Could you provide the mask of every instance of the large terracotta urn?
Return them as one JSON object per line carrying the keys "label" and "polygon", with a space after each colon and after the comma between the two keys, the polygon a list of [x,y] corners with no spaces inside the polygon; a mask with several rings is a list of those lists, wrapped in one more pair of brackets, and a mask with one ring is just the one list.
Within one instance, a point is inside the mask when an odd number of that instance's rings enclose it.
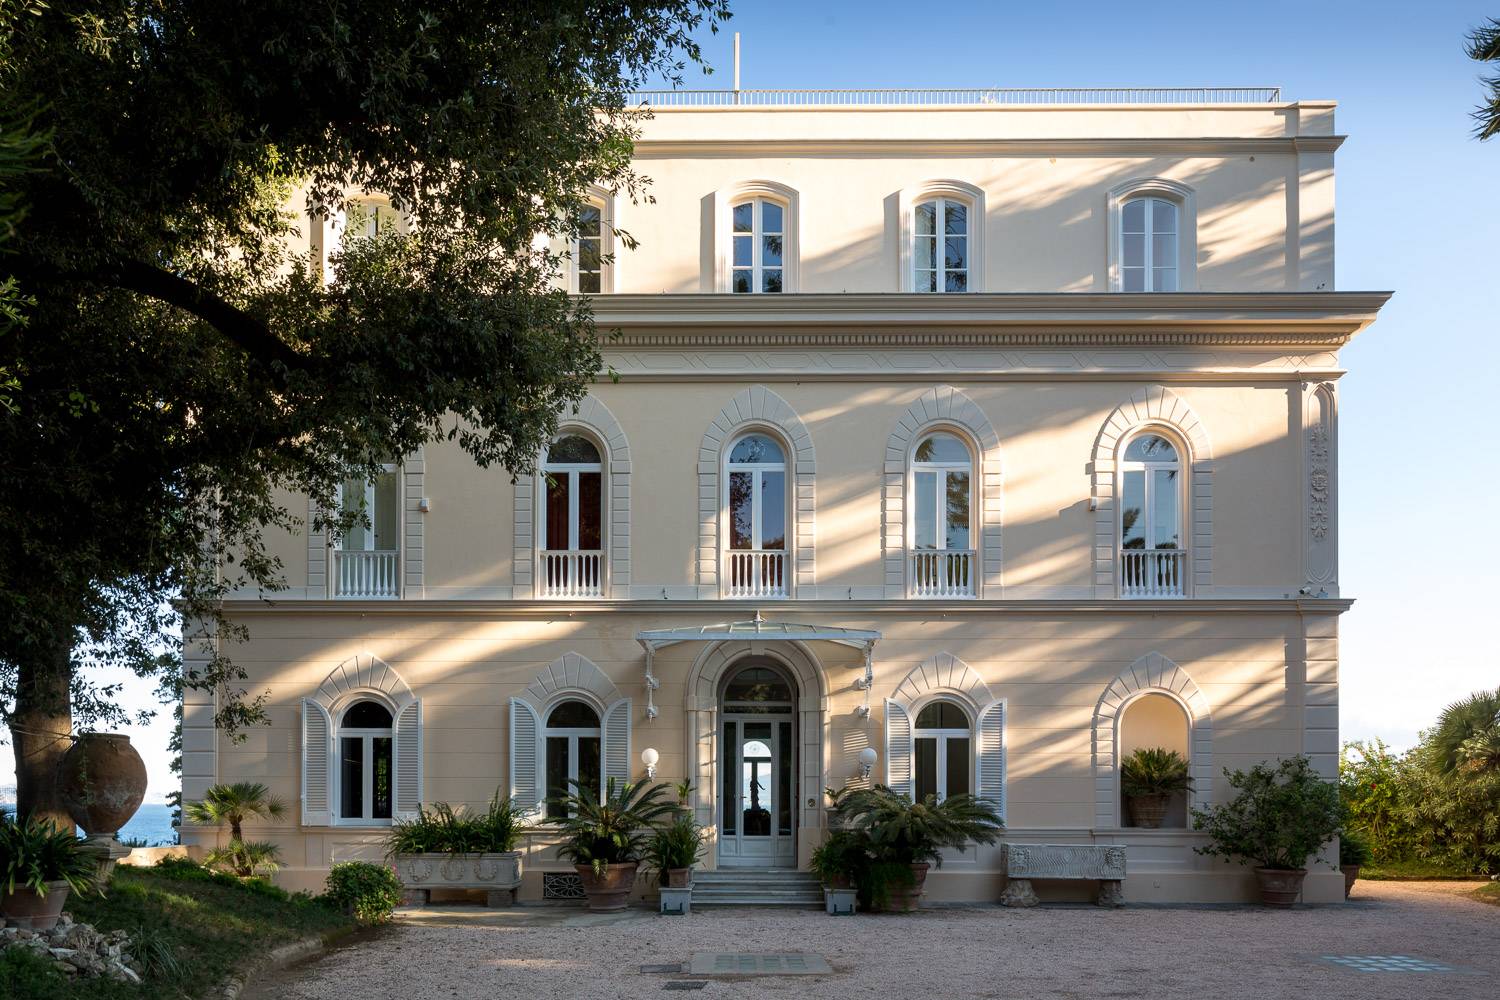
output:
{"label": "large terracotta urn", "polygon": [[60,761],[58,769],[58,786],[61,798],[75,822],[91,837],[114,834],[135,814],[143,799],[147,785],[147,775],[144,763],[126,735],[86,732],[76,736],[73,745]]}

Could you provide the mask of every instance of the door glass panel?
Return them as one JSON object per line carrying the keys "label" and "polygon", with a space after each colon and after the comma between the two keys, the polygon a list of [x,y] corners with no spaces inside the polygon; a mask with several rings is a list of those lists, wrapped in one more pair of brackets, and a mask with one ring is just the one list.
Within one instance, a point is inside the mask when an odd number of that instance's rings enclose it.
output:
{"label": "door glass panel", "polygon": [[783,233],[783,210],[781,206],[772,202],[762,202],[762,231],[766,233]]}
{"label": "door glass panel", "polygon": [[546,814],[549,819],[566,817],[566,808],[554,801],[566,795],[569,790],[568,780],[569,766],[569,739],[565,737],[548,737],[546,741],[545,754],[545,771],[547,783],[547,797]]}
{"label": "door glass panel", "polygon": [[752,549],[752,515],[754,472],[730,472],[729,495],[730,547],[734,549]]}
{"label": "door glass panel", "polygon": [[784,473],[777,471],[763,471],[761,475],[761,549],[783,549],[785,545],[785,482]]}
{"label": "door glass panel", "polygon": [[1142,518],[1145,502],[1145,485],[1144,472],[1140,470],[1127,470],[1123,477],[1122,516],[1122,547],[1128,549],[1141,549],[1145,547],[1145,524]]}
{"label": "door glass panel", "polygon": [[778,831],[781,836],[790,836],[792,832],[792,804],[794,784],[794,759],[791,736],[791,725],[786,722],[777,723],[779,756],[777,772]]}
{"label": "door glass panel", "polygon": [[966,738],[949,738],[947,742],[947,770],[945,796],[968,794],[971,788],[969,771],[970,751],[970,740]]}
{"label": "door glass panel", "polygon": [[583,785],[596,792],[602,791],[601,758],[601,738],[584,736],[578,738],[578,749],[579,755],[578,778]]}
{"label": "door glass panel", "polygon": [[586,551],[602,549],[602,474],[598,472],[580,472],[578,477],[579,481],[579,508],[578,549]]}
{"label": "door glass panel", "polygon": [[370,513],[374,536],[374,549],[393,551],[399,548],[399,509],[398,477],[394,469],[379,473],[373,484],[374,510]]}
{"label": "door glass panel", "polygon": [[371,740],[373,745],[372,780],[372,817],[380,819],[390,819],[392,815],[392,739],[388,737],[376,737]]}
{"label": "door glass panel", "polygon": [[341,766],[340,777],[341,807],[340,814],[342,818],[361,818],[363,814],[363,737],[342,737],[341,742]]}
{"label": "door glass panel", "polygon": [[915,740],[915,801],[922,802],[929,796],[935,795],[937,791],[937,741],[933,738],[920,738]]}
{"label": "door glass panel", "polygon": [[1153,529],[1154,547],[1160,549],[1174,549],[1179,547],[1178,512],[1179,495],[1175,470],[1157,469],[1153,471],[1153,508],[1154,522]]}
{"label": "door glass panel", "polygon": [[962,471],[949,471],[946,475],[946,496],[947,518],[946,545],[948,549],[970,549],[969,538],[970,508],[969,474]]}
{"label": "door glass panel", "polygon": [[342,537],[341,544],[343,551],[362,551],[370,548],[370,531],[363,521],[370,516],[370,512],[364,509],[366,498],[366,483],[355,478],[344,482],[341,489],[341,504],[343,512],[360,514]]}
{"label": "door glass panel", "polygon": [[569,509],[570,475],[566,472],[546,473],[546,501],[545,545],[548,550],[565,550],[569,548]]}
{"label": "door glass panel", "polygon": [[738,779],[738,746],[736,734],[737,723],[727,721],[724,725],[721,744],[722,762],[722,826],[725,835],[734,835],[738,828],[738,814],[739,810],[737,785]]}
{"label": "door glass panel", "polygon": [[772,723],[742,723],[741,795],[742,799],[742,836],[769,836],[771,832],[771,811],[772,755],[771,751]]}
{"label": "door glass panel", "polygon": [[920,549],[935,549],[937,536],[936,507],[936,471],[919,471],[914,474],[915,501],[914,540],[915,546]]}

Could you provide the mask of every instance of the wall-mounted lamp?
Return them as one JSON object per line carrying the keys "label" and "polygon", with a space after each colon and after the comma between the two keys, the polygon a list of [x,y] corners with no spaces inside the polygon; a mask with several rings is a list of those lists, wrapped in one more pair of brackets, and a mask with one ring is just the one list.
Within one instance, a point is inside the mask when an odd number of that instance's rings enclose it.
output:
{"label": "wall-mounted lamp", "polygon": [[429,497],[421,497],[418,503],[418,509],[420,512],[427,513],[431,511],[431,502]]}
{"label": "wall-mounted lamp", "polygon": [[878,759],[878,753],[873,747],[866,747],[860,751],[858,756],[860,769],[860,777],[863,779],[869,779],[873,771],[873,769]]}
{"label": "wall-mounted lamp", "polygon": [[648,780],[654,780],[656,775],[656,771],[659,760],[659,755],[656,749],[648,747],[642,751],[640,758],[642,763],[645,767]]}

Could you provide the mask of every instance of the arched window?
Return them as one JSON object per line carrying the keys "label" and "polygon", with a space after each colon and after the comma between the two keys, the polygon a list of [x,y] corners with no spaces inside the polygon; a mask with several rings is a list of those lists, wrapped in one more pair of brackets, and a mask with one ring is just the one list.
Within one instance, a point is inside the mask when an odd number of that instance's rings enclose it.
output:
{"label": "arched window", "polygon": [[1121,208],[1120,231],[1121,245],[1119,253],[1121,290],[1127,292],[1174,292],[1179,290],[1179,212],[1177,203],[1164,197],[1144,196],[1126,200]]}
{"label": "arched window", "polygon": [[931,796],[941,801],[952,795],[972,794],[972,724],[966,712],[957,702],[940,698],[928,704],[918,713],[914,731],[914,800],[921,803]]}
{"label": "arched window", "polygon": [[540,520],[541,597],[593,597],[602,595],[604,570],[603,541],[604,508],[603,465],[599,449],[591,440],[576,434],[561,436],[550,445],[543,463],[544,516]]}
{"label": "arched window", "polygon": [[546,816],[550,819],[566,819],[566,808],[557,800],[567,795],[572,788],[570,782],[576,780],[585,787],[602,793],[601,770],[601,725],[599,715],[592,707],[582,701],[570,700],[559,703],[548,715],[544,731],[545,775],[547,793]]}
{"label": "arched window", "polygon": [[1185,557],[1182,532],[1185,482],[1177,446],[1162,434],[1147,432],[1132,437],[1126,444],[1119,467],[1120,541],[1123,597],[1161,597],[1182,596],[1185,592]]}
{"label": "arched window", "polygon": [[[1178,701],[1169,695],[1157,693],[1147,693],[1133,699],[1126,706],[1119,720],[1117,759],[1122,763],[1139,749],[1161,749],[1177,752],[1186,762],[1191,760],[1188,716]],[[1179,791],[1168,799],[1159,822],[1162,827],[1187,827],[1188,794]],[[1121,791],[1121,826],[1151,826],[1150,814],[1140,815]]]}
{"label": "arched window", "polygon": [[372,480],[351,479],[343,483],[339,492],[340,509],[353,520],[339,539],[335,555],[335,597],[361,599],[398,597],[400,592],[399,566],[401,527],[400,476],[395,463],[386,463]]}
{"label": "arched window", "polygon": [[920,597],[972,596],[974,592],[973,463],[970,448],[955,434],[940,431],[923,436],[913,453],[911,468],[910,534],[912,595]]}
{"label": "arched window", "polygon": [[372,824],[389,822],[392,817],[394,786],[393,753],[393,719],[390,711],[378,702],[366,699],[354,702],[341,715],[337,729],[339,758],[338,781],[339,820],[343,822]]}
{"label": "arched window", "polygon": [[731,291],[735,293],[781,293],[785,290],[786,206],[767,198],[754,198],[734,205],[731,210]]}
{"label": "arched window", "polygon": [[787,595],[786,554],[787,507],[786,459],[782,445],[766,434],[752,433],[737,439],[729,451],[724,502],[727,509],[727,574],[730,597],[780,597]]}
{"label": "arched window", "polygon": [[965,292],[970,289],[969,276],[971,207],[966,201],[951,197],[937,197],[916,203],[913,210],[912,233],[913,290],[919,292]]}

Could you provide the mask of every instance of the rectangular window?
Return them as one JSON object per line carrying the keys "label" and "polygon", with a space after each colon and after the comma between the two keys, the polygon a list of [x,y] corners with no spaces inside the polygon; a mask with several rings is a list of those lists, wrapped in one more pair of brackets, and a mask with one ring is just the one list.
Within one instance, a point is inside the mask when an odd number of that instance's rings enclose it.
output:
{"label": "rectangular window", "polygon": [[603,791],[601,763],[601,737],[579,736],[578,741],[579,762],[578,767],[578,780],[586,787],[599,792]]}
{"label": "rectangular window", "polygon": [[1177,487],[1175,470],[1156,469],[1152,471],[1153,479],[1152,511],[1153,515],[1153,547],[1157,549],[1175,549],[1180,547],[1178,506],[1180,493]]}
{"label": "rectangular window", "polygon": [[946,740],[946,778],[945,797],[969,793],[971,786],[969,771],[970,753],[970,740],[965,737],[951,737]]}
{"label": "rectangular window", "polygon": [[355,819],[363,818],[363,786],[364,780],[363,737],[342,737],[340,741],[341,758],[340,767],[340,818]]}
{"label": "rectangular window", "polygon": [[777,471],[763,471],[759,473],[760,479],[761,507],[761,549],[778,550],[785,548],[785,486],[784,473]]}
{"label": "rectangular window", "polygon": [[914,741],[915,759],[915,802],[923,802],[930,796],[935,796],[938,791],[938,747],[936,738],[919,738]]}
{"label": "rectangular window", "polygon": [[570,476],[567,472],[546,473],[545,498],[545,537],[544,542],[547,549],[561,550],[570,548]]}
{"label": "rectangular window", "polygon": [[371,741],[373,746],[372,787],[372,817],[376,819],[392,819],[393,780],[392,759],[392,739],[388,737],[372,737]]}
{"label": "rectangular window", "polygon": [[739,775],[739,771],[737,763],[736,726],[735,722],[725,722],[723,728],[721,755],[723,760],[721,776],[722,786],[722,795],[721,820],[725,835],[733,835],[737,832],[738,796],[737,786]]}
{"label": "rectangular window", "polygon": [[914,512],[914,545],[920,549],[937,549],[937,473],[933,471],[919,471],[914,474],[915,505]]}
{"label": "rectangular window", "polygon": [[946,547],[951,550],[965,550],[970,548],[969,540],[970,510],[969,473],[960,471],[949,471],[945,473],[946,483],[946,511],[947,515],[946,536]]}
{"label": "rectangular window", "polygon": [[777,724],[778,732],[779,756],[777,797],[778,801],[778,831],[781,836],[790,836],[792,829],[792,804],[794,792],[794,759],[791,735],[792,726],[788,723],[782,722]]}
{"label": "rectangular window", "polygon": [[1123,475],[1123,486],[1121,502],[1122,518],[1122,547],[1128,549],[1142,549],[1146,547],[1146,523],[1142,516],[1145,509],[1145,474],[1143,470],[1127,470]]}
{"label": "rectangular window", "polygon": [[730,472],[729,518],[730,522],[730,547],[734,549],[753,549],[753,505],[755,472],[747,471]]}
{"label": "rectangular window", "polygon": [[545,750],[546,756],[545,771],[547,778],[547,796],[546,815],[548,819],[561,819],[566,817],[566,808],[555,800],[564,797],[571,789],[568,783],[569,769],[569,737],[547,737]]}
{"label": "rectangular window", "polygon": [[585,551],[593,551],[602,549],[602,474],[598,472],[579,472],[578,476],[579,484],[579,506],[578,549]]}

